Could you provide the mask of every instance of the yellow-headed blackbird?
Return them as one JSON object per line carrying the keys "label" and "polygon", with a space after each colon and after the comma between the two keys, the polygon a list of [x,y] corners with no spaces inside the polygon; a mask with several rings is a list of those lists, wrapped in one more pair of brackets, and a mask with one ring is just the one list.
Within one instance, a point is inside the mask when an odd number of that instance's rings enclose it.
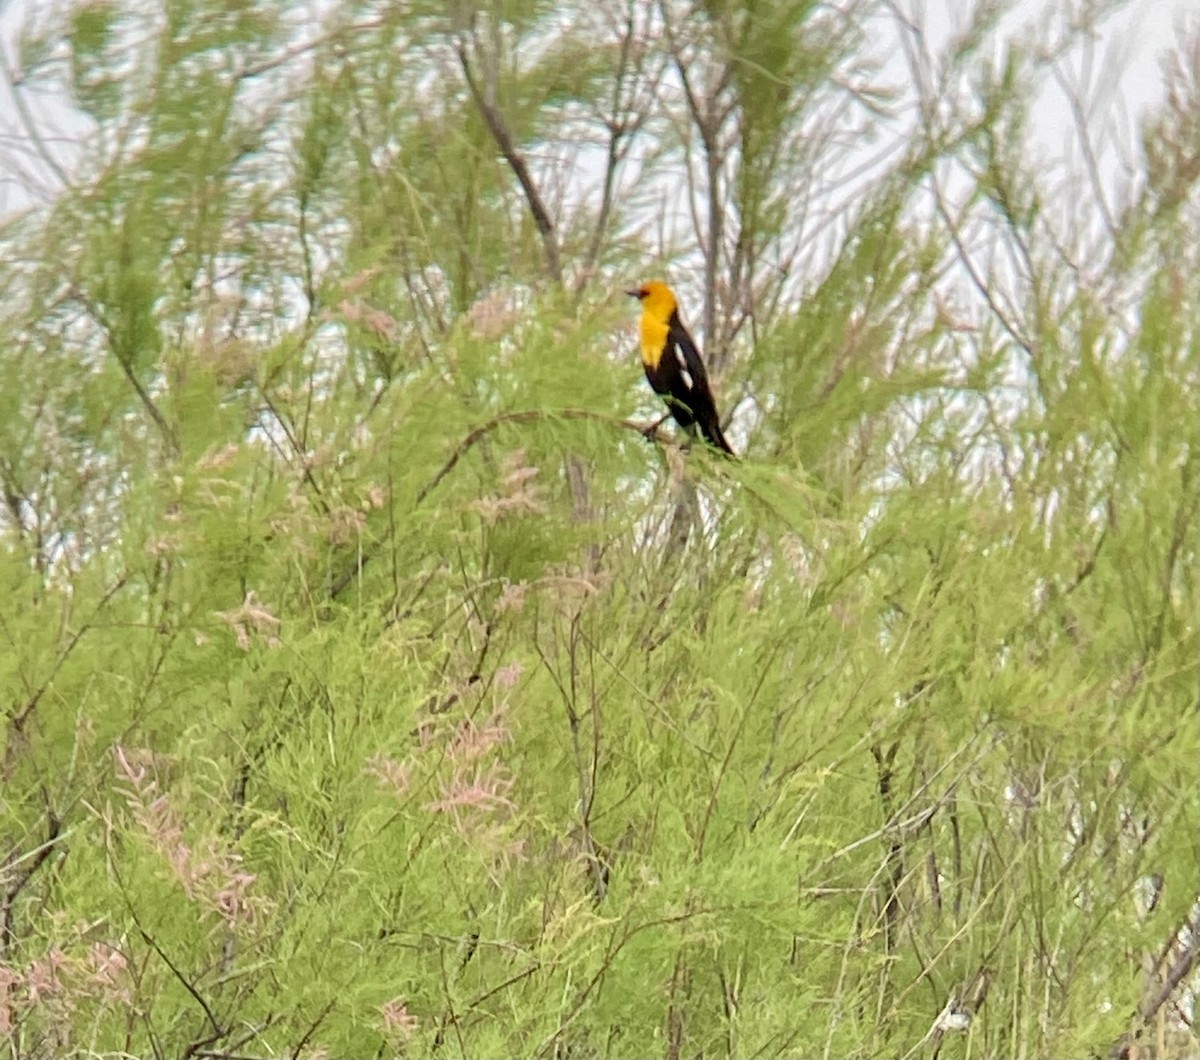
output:
{"label": "yellow-headed blackbird", "polygon": [[654,391],[664,398],[670,413],[682,428],[691,435],[698,428],[708,443],[730,455],[735,455],[722,432],[707,374],[697,346],[680,320],[676,296],[664,282],[651,281],[625,293],[640,300],[643,310],[640,325],[641,353],[646,376]]}

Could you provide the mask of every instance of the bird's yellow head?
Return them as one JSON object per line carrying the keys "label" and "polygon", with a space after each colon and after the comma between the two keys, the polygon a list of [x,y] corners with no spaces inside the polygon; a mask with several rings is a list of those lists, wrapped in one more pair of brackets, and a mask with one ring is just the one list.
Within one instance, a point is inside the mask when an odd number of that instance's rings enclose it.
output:
{"label": "bird's yellow head", "polygon": [[669,287],[661,281],[653,280],[625,293],[640,300],[646,315],[666,323],[677,309],[678,305],[675,295]]}

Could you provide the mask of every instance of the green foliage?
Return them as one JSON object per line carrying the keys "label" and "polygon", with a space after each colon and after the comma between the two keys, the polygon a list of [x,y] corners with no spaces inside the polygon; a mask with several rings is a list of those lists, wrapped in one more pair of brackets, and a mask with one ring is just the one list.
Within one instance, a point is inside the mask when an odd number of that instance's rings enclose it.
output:
{"label": "green foliage", "polygon": [[[1178,1056],[1195,1044],[1166,1012],[1137,1016],[1170,969],[1171,942],[1195,913],[1197,494],[1197,306],[1196,180],[1170,146],[1186,115],[1148,121],[1161,181],[1130,202],[1098,268],[1052,228],[1054,192],[1022,147],[1034,95],[1021,54],[994,66],[998,11],[990,4],[947,55],[946,82],[976,85],[978,97],[938,99],[938,118],[840,208],[827,256],[798,259],[821,190],[808,169],[836,147],[808,132],[849,105],[829,85],[870,69],[865,40],[810,3],[700,2],[672,27],[542,2],[343,10],[318,32],[288,21],[289,4],[169,3],[158,21],[107,4],[74,7],[65,20],[74,104],[96,124],[96,152],[73,188],[3,233],[0,383],[0,685],[5,691],[0,1025],[18,1054],[616,1056],[1085,1055],[1145,1024]],[[744,455],[735,463],[640,431],[660,409],[630,353],[633,324],[615,294],[657,260],[694,285],[692,259],[654,240],[633,186],[676,185],[707,139],[725,154],[693,192],[721,280],[703,293],[722,356],[709,359]],[[851,117],[882,136],[891,118],[881,83]],[[950,169],[967,182],[953,209],[929,208]],[[950,1005],[971,1016],[964,1034],[939,1021]],[[591,196],[599,156],[612,167]]]}
{"label": "green foliage", "polygon": [[118,27],[116,9],[106,4],[89,4],[76,6],[70,13],[71,23],[66,33],[71,45],[72,67],[72,80],[80,105],[99,120],[111,120],[116,117],[120,94],[118,80],[114,77],[107,61]]}

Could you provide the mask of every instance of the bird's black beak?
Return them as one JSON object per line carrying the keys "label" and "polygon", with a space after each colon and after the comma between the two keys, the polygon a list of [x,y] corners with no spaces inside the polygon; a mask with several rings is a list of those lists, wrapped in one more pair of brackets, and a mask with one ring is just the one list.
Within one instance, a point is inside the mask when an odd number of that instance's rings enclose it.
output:
{"label": "bird's black beak", "polygon": [[644,298],[646,293],[644,289],[640,289],[625,290],[625,294],[631,297],[640,299]]}

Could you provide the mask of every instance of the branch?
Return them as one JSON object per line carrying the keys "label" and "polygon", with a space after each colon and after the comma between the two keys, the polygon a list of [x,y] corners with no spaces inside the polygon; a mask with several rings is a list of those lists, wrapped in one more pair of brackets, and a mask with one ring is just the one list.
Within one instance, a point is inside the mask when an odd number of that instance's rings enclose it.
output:
{"label": "branch", "polygon": [[1155,993],[1143,1000],[1139,1008],[1139,1015],[1145,1024],[1149,1024],[1179,985],[1193,970],[1200,955],[1200,913],[1198,913],[1187,927],[1190,938],[1188,944],[1178,955],[1167,971],[1164,981]]}
{"label": "branch", "polygon": [[332,999],[322,1009],[293,1049],[291,1054],[292,1060],[296,1060],[304,1050],[312,1036],[332,1010],[336,1002]]}
{"label": "branch", "polygon": [[47,835],[45,840],[33,851],[26,855],[18,855],[15,850],[6,858],[2,867],[3,873],[6,877],[23,858],[28,857],[28,863],[21,869],[12,873],[0,904],[0,957],[7,957],[10,945],[14,938],[13,923],[13,908],[17,897],[49,857],[61,833],[61,821],[50,807],[46,807]]}
{"label": "branch", "polygon": [[1033,340],[1023,334],[1017,322],[999,303],[988,280],[979,272],[963,239],[959,223],[952,217],[935,176],[931,175],[930,182],[935,209],[943,222],[956,252],[959,261],[972,285],[1003,329],[1029,358],[1031,366],[1037,367],[1038,357]]}
{"label": "branch", "polygon": [[[581,294],[598,260],[604,235],[607,231],[612,208],[617,169],[625,154],[621,143],[643,125],[644,118],[632,117],[622,101],[623,90],[632,50],[635,30],[631,6],[621,41],[617,70],[614,80],[611,104],[611,115],[606,120],[608,134],[607,155],[599,210],[591,241],[577,287],[577,292]],[[637,66],[639,72],[641,64],[639,55]]]}
{"label": "branch", "polygon": [[455,450],[440,471],[417,494],[414,504],[420,504],[425,498],[453,469],[464,455],[485,436],[501,426],[511,423],[527,423],[548,418],[556,418],[580,420],[590,420],[616,425],[643,435],[654,441],[659,441],[657,423],[648,429],[640,424],[583,409],[568,408],[554,411],[532,410],[504,413],[497,416],[471,431]]}
{"label": "branch", "polygon": [[[25,98],[23,77],[17,76],[2,50],[0,50],[0,70],[8,85],[11,97],[25,133],[39,158],[60,182],[63,189],[71,188],[72,184],[71,177],[50,151]],[[50,193],[43,193],[43,197],[49,199],[54,196]]]}
{"label": "branch", "polygon": [[9,720],[15,733],[21,732],[26,721],[57,676],[63,665],[85,634],[91,630],[101,612],[124,587],[132,576],[132,572],[126,570],[105,593],[86,622],[78,629],[58,656],[48,677],[31,695],[20,710],[9,713]]}
{"label": "branch", "polygon": [[720,107],[720,96],[729,82],[730,70],[728,64],[723,66],[720,77],[701,100],[693,87],[682,53],[682,47],[672,30],[672,23],[665,3],[660,3],[668,46],[683,87],[689,113],[700,135],[704,153],[708,213],[706,226],[707,244],[704,262],[704,296],[703,329],[711,360],[715,347],[721,345],[716,334],[716,280],[718,260],[724,235],[725,211],[718,188],[724,157],[719,136],[720,128],[730,111]]}
{"label": "branch", "polygon": [[475,78],[464,45],[459,40],[456,50],[470,93],[502,155],[518,180],[542,240],[549,274],[556,283],[561,282],[561,264],[553,223],[525,162],[499,110],[486,99]]}
{"label": "branch", "polygon": [[1110,1044],[1107,1054],[1108,1060],[1126,1060],[1138,1054],[1137,1044],[1145,1031],[1181,984],[1194,970],[1200,957],[1200,904],[1193,908],[1190,919],[1174,931],[1166,947],[1166,951],[1155,964],[1155,973],[1162,967],[1167,954],[1174,950],[1180,939],[1186,936],[1188,942],[1177,950],[1173,961],[1166,970],[1161,983],[1154,993],[1146,995],[1131,1018],[1132,1027]]}
{"label": "branch", "polygon": [[210,1034],[193,1042],[184,1050],[182,1055],[186,1060],[199,1051],[219,1040],[228,1033],[217,1019],[213,1011],[198,990],[176,966],[159,944],[142,926],[131,904],[129,907],[140,935],[166,965],[178,981],[201,1008],[212,1030]]}
{"label": "branch", "polygon": [[72,283],[70,290],[71,297],[78,301],[103,331],[114,358],[142,404],[161,433],[171,455],[177,456],[179,452],[179,441],[171,427],[139,379],[131,362],[121,355],[114,340],[115,329],[103,307],[92,299],[87,293]]}
{"label": "branch", "polygon": [[[459,444],[439,471],[418,492],[413,502],[414,507],[422,503],[426,498],[453,470],[467,452],[493,431],[505,425],[530,423],[545,419],[590,420],[634,431],[656,444],[674,444],[660,434],[661,419],[649,426],[584,409],[567,408],[556,410],[527,410],[500,414],[471,431]],[[375,553],[371,551],[362,554],[354,566],[340,577],[330,588],[329,597],[334,600],[347,588],[362,571]]]}
{"label": "branch", "polygon": [[257,78],[297,58],[336,42],[340,43],[342,38],[382,28],[385,24],[383,18],[377,17],[346,25],[339,25],[326,32],[305,40],[300,41],[267,58],[262,59],[245,67],[235,75],[239,81]]}
{"label": "branch", "polygon": [[178,456],[180,445],[175,433],[137,376],[131,363],[121,356],[114,353],[115,358],[142,404],[161,433],[170,453]]}

